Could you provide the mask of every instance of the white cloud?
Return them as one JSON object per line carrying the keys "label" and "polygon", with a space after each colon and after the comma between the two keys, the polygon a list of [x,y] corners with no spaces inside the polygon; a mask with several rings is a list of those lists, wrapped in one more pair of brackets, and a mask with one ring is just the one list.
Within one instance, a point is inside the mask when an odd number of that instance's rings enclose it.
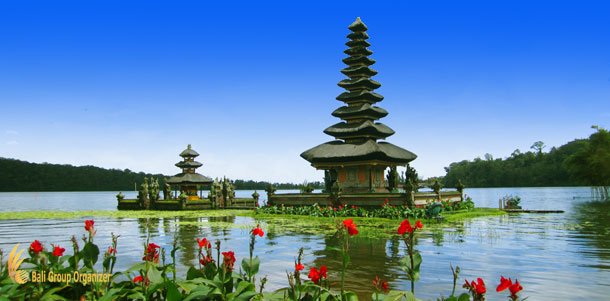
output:
{"label": "white cloud", "polygon": [[18,145],[19,143],[17,141],[13,140],[9,141],[7,141],[6,144],[9,145]]}
{"label": "white cloud", "polygon": [[19,135],[19,133],[17,131],[13,130],[5,130],[5,134],[9,135],[13,135],[14,136]]}

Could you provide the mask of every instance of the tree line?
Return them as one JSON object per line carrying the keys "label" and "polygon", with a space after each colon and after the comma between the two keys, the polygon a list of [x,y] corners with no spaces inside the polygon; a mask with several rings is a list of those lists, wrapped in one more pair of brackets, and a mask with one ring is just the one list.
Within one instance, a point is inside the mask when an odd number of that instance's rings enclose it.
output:
{"label": "tree line", "polygon": [[445,187],[455,187],[459,180],[468,187],[530,187],[553,186],[610,186],[610,135],[607,130],[597,126],[592,126],[596,131],[587,139],[577,139],[558,147],[553,147],[547,152],[542,151],[547,147],[542,141],[535,142],[531,147],[531,151],[521,152],[518,148],[508,157],[494,159],[492,155],[486,153],[483,158],[478,157],[471,161],[467,160],[451,163],[446,169],[446,174],[442,180]]}
{"label": "tree line", "polygon": [[[156,177],[161,183],[167,176],[160,174],[152,174],[141,172],[135,172],[128,169],[121,170],[117,169],[108,169],[92,166],[75,166],[63,164],[37,163],[32,163],[20,160],[0,157],[0,192],[50,191],[124,191],[133,190],[135,186],[139,187],[145,178]],[[233,183],[236,189],[253,190],[263,190],[271,184],[265,181],[239,180],[234,180]],[[298,189],[303,185],[290,183],[271,183],[277,189]],[[321,182],[315,182],[313,186],[322,187]]]}

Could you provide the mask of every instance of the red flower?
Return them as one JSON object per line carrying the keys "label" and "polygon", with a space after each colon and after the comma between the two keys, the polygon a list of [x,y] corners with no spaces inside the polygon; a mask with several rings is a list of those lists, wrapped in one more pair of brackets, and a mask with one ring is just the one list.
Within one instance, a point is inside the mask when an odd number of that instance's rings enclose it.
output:
{"label": "red flower", "polygon": [[94,226],[94,220],[85,220],[85,230],[91,232],[93,230]]}
{"label": "red flower", "polygon": [[211,256],[205,256],[201,258],[199,262],[200,262],[200,264],[205,266],[206,265],[210,263],[214,262],[214,261]]}
{"label": "red flower", "polygon": [[509,290],[511,294],[511,296],[516,296],[517,293],[523,289],[523,288],[520,283],[519,283],[517,279],[514,284],[512,284],[509,288]]}
{"label": "red flower", "polygon": [[496,291],[499,292],[500,292],[508,288],[512,285],[512,280],[509,278],[507,279],[502,276],[501,275],[500,284],[497,286]]}
{"label": "red flower", "polygon": [[485,284],[482,278],[477,278],[477,283],[475,284],[473,280],[472,283],[471,283],[474,288],[476,292],[476,293],[481,295],[486,293],[486,289]]}
{"label": "red flower", "polygon": [[414,230],[411,225],[408,219],[406,219],[402,221],[398,229],[398,234],[402,235],[408,232],[408,233],[412,233]]}
{"label": "red flower", "polygon": [[389,285],[387,281],[383,281],[381,284],[383,291],[387,293],[389,290]]}
{"label": "red flower", "polygon": [[157,263],[159,262],[159,253],[158,248],[159,250],[160,246],[155,244],[156,243],[149,243],[146,250],[145,254],[142,260]]}
{"label": "red flower", "polygon": [[319,271],[320,273],[321,278],[327,278],[327,268],[324,264],[323,266],[321,266]]}
{"label": "red flower", "polygon": [[421,221],[419,220],[417,220],[415,224],[415,228],[422,229],[423,227],[423,225]]}
{"label": "red flower", "polygon": [[259,227],[258,226],[251,231],[251,232],[253,236],[259,235],[257,236],[263,237],[264,235],[264,234],[263,230]]}
{"label": "red flower", "polygon": [[298,264],[295,264],[295,269],[296,271],[300,271],[304,269],[304,265],[300,263],[296,263]]}
{"label": "red flower", "polygon": [[65,248],[61,248],[60,246],[54,246],[54,249],[52,255],[58,257],[63,256],[63,254],[65,250]]}
{"label": "red flower", "polygon": [[343,224],[346,229],[347,229],[348,233],[350,236],[357,235],[358,233],[358,231],[352,219],[347,219],[343,221]]}
{"label": "red flower", "polygon": [[202,248],[211,248],[211,243],[205,238],[201,239],[197,238],[197,242],[199,246],[200,250]]}
{"label": "red flower", "polygon": [[486,289],[485,284],[482,278],[477,278],[477,282],[473,281],[469,282],[466,280],[464,285],[463,286],[464,288],[468,288],[472,293],[478,295],[476,296],[481,296],[486,293]]}
{"label": "red flower", "polygon": [[372,283],[376,290],[380,291],[384,291],[386,294],[389,290],[389,285],[387,281],[383,281],[377,276],[376,276]]}
{"label": "red flower", "polygon": [[236,260],[233,251],[228,251],[226,252],[222,252],[223,258],[223,265],[229,272],[233,270],[233,267]]}
{"label": "red flower", "polygon": [[43,251],[43,247],[41,243],[37,240],[33,241],[30,246],[30,251],[31,251],[36,254],[37,254]]}
{"label": "red flower", "polygon": [[117,250],[110,246],[109,246],[107,250],[107,253],[110,254],[116,254],[117,252]]}
{"label": "red flower", "polygon": [[133,281],[134,283],[138,283],[143,282],[144,284],[144,285],[148,286],[149,282],[149,279],[147,278],[143,278],[143,276],[139,275],[135,277],[134,276]]}
{"label": "red flower", "polygon": [[318,284],[320,279],[320,274],[318,270],[314,267],[313,267],[309,269],[311,270],[310,271],[308,275],[308,278],[316,284]]}

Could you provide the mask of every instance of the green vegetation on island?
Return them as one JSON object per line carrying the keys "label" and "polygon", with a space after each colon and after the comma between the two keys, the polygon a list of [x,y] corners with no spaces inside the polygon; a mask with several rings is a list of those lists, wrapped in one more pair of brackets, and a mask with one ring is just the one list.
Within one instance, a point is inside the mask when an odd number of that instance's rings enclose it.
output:
{"label": "green vegetation on island", "polygon": [[607,188],[610,184],[610,135],[606,129],[594,126],[595,132],[587,139],[577,139],[559,147],[553,147],[547,152],[543,152],[545,145],[540,141],[534,143],[531,147],[533,151],[521,152],[518,148],[506,159],[494,159],[491,154],[486,154],[483,159],[479,158],[469,161],[454,162],[445,168],[447,172],[443,180],[444,187],[456,187],[459,180],[467,187],[531,187],[554,186],[604,186],[607,199]]}

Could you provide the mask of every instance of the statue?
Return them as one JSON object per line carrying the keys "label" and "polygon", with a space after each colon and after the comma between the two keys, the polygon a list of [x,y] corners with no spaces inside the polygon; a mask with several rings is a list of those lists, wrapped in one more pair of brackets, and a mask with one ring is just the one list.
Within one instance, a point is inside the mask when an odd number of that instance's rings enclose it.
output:
{"label": "statue", "polygon": [[417,192],[419,188],[418,182],[419,180],[418,179],[419,177],[416,170],[408,164],[407,163],[405,178],[413,185],[412,190],[413,192]]}
{"label": "statue", "polygon": [[139,192],[138,198],[140,205],[141,208],[145,209],[149,209],[150,205],[149,196],[149,190],[148,179],[144,177],[144,182],[142,183],[141,188]]}
{"label": "statue", "polygon": [[153,178],[151,177],[150,183],[151,181],[149,193],[149,198],[152,203],[154,203],[159,200],[159,187],[158,180],[155,178]]}
{"label": "statue", "polygon": [[118,202],[121,202],[124,198],[124,194],[123,196],[122,192],[119,192],[116,196]]}
{"label": "statue", "polygon": [[387,178],[388,184],[388,188],[389,192],[393,193],[398,192],[398,173],[396,167],[391,167],[389,172],[388,173]]}
{"label": "statue", "polygon": [[186,205],[187,197],[186,193],[183,191],[182,190],[178,198],[179,206],[181,210],[185,209]]}
{"label": "statue", "polygon": [[435,180],[435,182],[430,187],[436,194],[440,196],[440,190],[442,186],[441,185],[438,181],[439,180]]}
{"label": "statue", "polygon": [[171,189],[170,185],[166,182],[164,185],[163,194],[163,198],[164,200],[168,200],[171,199]]}

